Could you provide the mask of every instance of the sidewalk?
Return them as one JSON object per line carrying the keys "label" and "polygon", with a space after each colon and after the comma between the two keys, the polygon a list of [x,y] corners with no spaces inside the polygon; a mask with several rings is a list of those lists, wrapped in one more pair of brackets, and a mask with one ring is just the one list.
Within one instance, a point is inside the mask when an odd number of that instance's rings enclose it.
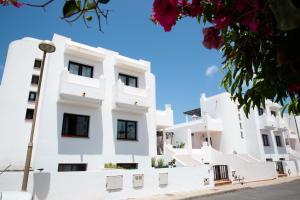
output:
{"label": "sidewalk", "polygon": [[205,190],[196,190],[188,192],[174,193],[167,194],[161,195],[157,195],[149,197],[142,198],[138,198],[135,200],[155,200],[159,199],[168,200],[180,200],[193,199],[193,198],[213,195],[225,193],[232,192],[239,190],[253,188],[267,186],[285,183],[300,179],[299,175],[296,177],[287,177],[270,180],[254,182],[246,183],[242,185],[240,184],[233,184],[215,187],[211,189]]}

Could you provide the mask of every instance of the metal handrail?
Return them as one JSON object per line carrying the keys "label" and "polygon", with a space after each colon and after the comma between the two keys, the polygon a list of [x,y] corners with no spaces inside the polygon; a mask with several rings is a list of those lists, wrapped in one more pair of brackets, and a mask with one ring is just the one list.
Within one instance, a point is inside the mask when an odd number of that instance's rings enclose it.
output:
{"label": "metal handrail", "polygon": [[11,166],[12,165],[8,165],[4,170],[0,172],[0,176],[1,175],[8,170]]}

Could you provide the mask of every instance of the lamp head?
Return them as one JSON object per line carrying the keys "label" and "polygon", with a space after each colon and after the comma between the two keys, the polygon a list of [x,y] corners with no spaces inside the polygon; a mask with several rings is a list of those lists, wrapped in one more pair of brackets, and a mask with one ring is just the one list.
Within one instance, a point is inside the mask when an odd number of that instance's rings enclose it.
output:
{"label": "lamp head", "polygon": [[39,45],[39,49],[44,52],[48,53],[52,53],[55,52],[56,48],[53,42],[52,42],[48,40],[46,40],[42,41]]}

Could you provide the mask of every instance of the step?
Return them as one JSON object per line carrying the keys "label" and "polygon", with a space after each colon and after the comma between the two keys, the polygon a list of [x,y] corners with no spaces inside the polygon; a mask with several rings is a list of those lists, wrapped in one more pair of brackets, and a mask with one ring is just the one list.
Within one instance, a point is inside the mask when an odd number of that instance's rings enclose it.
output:
{"label": "step", "polygon": [[287,177],[287,174],[278,174],[278,178]]}
{"label": "step", "polygon": [[216,180],[218,181],[214,181],[215,185],[216,186],[220,186],[227,185],[233,183],[229,180]]}

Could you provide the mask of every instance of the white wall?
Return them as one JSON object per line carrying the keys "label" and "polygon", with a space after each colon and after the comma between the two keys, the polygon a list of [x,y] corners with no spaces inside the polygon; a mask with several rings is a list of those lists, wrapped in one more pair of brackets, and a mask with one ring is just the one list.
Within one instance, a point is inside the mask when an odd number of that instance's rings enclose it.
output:
{"label": "white wall", "polygon": [[[113,162],[138,162],[141,168],[150,167],[150,158],[156,154],[156,111],[155,78],[150,69],[150,63],[146,61],[129,59],[109,50],[91,47],[73,42],[68,38],[54,34],[52,41],[56,47],[56,52],[47,55],[43,81],[41,89],[39,108],[35,131],[32,165],[33,169],[42,168],[47,171],[57,171],[58,163],[88,163],[87,170],[99,170],[103,168],[104,163]],[[0,135],[1,140],[0,151],[0,170],[12,163],[11,169],[23,169],[26,152],[26,147],[29,137],[32,120],[26,121],[25,116],[26,108],[34,108],[33,104],[27,102],[30,89],[38,90],[35,86],[31,86],[31,76],[40,72],[33,68],[35,58],[41,59],[42,53],[38,48],[39,40],[27,38],[10,43],[1,89],[0,110],[0,124],[1,128]],[[101,75],[105,78],[104,99],[101,103],[88,104],[75,100],[62,101],[59,93],[61,73],[68,66],[69,60],[93,66],[94,70],[94,79],[99,79]],[[130,75],[138,75],[140,90],[147,91],[148,108],[142,111],[129,108],[122,111],[118,111],[118,106],[114,104],[114,88],[119,70]],[[67,138],[61,136],[62,122],[64,113],[82,114],[90,116],[89,138]],[[138,121],[138,141],[118,141],[116,134],[117,118],[119,118]],[[133,71],[130,64],[125,68],[119,69],[115,64],[120,58],[134,62]],[[14,147],[13,152],[10,147]],[[133,94],[132,99],[136,98]]]}
{"label": "white wall", "polygon": [[[213,172],[210,168],[210,166],[202,166],[200,167],[186,167],[162,169],[127,170],[105,170],[97,172],[67,172],[61,173],[57,172],[49,173],[34,173],[31,179],[30,191],[34,191],[35,198],[41,200],[53,200],[70,199],[77,200],[87,199],[91,200],[108,199],[123,199],[175,192],[185,192],[193,190],[197,190],[207,188],[211,188],[213,185]],[[106,191],[106,176],[115,176],[117,175],[123,175],[123,189],[115,191]],[[16,184],[10,182],[6,184],[6,180],[18,180],[21,174],[6,173],[0,180],[0,191],[9,189],[17,191],[18,187]],[[144,174],[144,188],[134,189],[132,186],[132,178],[133,174]],[[164,186],[159,186],[159,173],[168,173],[168,185]],[[204,179],[208,177],[211,184],[204,186]]]}

